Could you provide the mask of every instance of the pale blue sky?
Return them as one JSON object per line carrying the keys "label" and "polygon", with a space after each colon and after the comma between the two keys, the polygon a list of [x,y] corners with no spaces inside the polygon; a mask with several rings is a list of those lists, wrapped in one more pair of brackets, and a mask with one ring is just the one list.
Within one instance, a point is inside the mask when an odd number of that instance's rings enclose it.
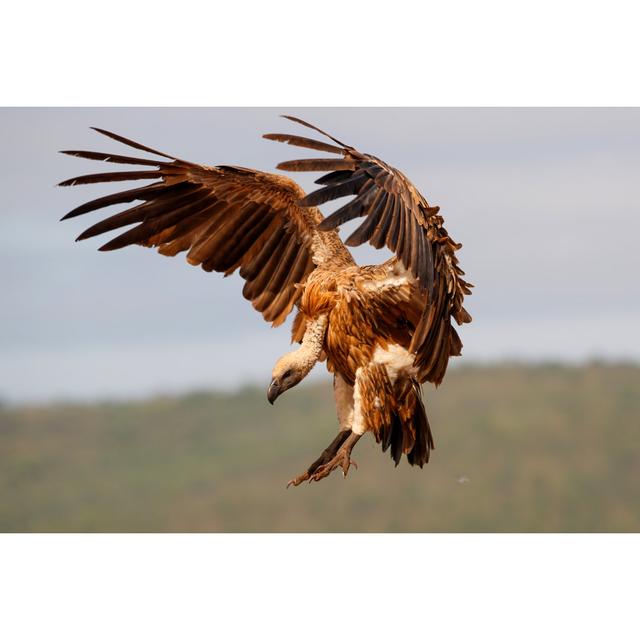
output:
{"label": "pale blue sky", "polygon": [[[289,348],[288,326],[272,331],[242,297],[240,278],[208,274],[187,265],[182,257],[170,259],[138,246],[106,255],[96,251],[100,241],[72,242],[76,235],[101,214],[90,214],[62,224],[57,220],[76,204],[111,191],[111,186],[54,188],[61,179],[101,170],[104,165],[59,155],[55,151],[66,148],[123,151],[123,147],[87,129],[92,125],[106,128],[183,158],[210,164],[237,164],[271,171],[279,161],[295,157],[299,150],[260,139],[261,133],[300,129],[276,116],[288,112],[310,120],[353,146],[374,154],[403,170],[432,202],[441,206],[451,236],[464,244],[459,259],[476,288],[467,305],[475,320],[461,331],[465,346],[460,363],[507,359],[581,361],[592,358],[640,360],[640,297],[638,243],[640,224],[640,109],[345,109],[307,108],[257,109],[0,109],[2,198],[0,263],[4,276],[0,314],[0,398],[10,401],[41,401],[64,398],[126,397],[199,388],[232,388],[245,383],[267,384],[274,359]],[[364,262],[380,262],[385,255],[368,248],[355,252]],[[299,180],[306,189],[313,182],[311,176]],[[321,366],[316,376],[328,376]]]}

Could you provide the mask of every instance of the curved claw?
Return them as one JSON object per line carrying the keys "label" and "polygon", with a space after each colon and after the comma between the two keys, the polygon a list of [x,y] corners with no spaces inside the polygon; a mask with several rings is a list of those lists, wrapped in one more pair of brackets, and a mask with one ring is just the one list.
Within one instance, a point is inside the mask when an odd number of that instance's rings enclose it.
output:
{"label": "curved claw", "polygon": [[309,474],[310,473],[306,472],[305,473],[293,479],[288,482],[286,487],[287,489],[291,486],[297,486],[308,479],[309,479]]}
{"label": "curved claw", "polygon": [[343,471],[343,477],[346,479],[349,470],[351,466],[354,466],[356,470],[358,469],[358,465],[357,464],[353,459],[349,458],[348,459],[348,460],[342,462],[341,466]]}

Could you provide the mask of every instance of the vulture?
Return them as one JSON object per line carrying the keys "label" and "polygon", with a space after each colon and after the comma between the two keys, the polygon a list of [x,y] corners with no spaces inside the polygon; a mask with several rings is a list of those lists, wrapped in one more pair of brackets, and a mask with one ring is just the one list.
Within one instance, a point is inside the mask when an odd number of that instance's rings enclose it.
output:
{"label": "vulture", "polygon": [[[403,173],[374,156],[363,153],[297,117],[282,116],[315,132],[309,137],[284,133],[265,134],[263,138],[319,152],[325,157],[284,161],[276,167],[287,172],[321,172],[318,189],[308,194],[289,177],[236,166],[193,164],[99,128],[97,132],[144,153],[145,157],[76,150],[61,151],[75,157],[130,166],[134,169],[85,175],[61,182],[61,186],[141,180],[151,182],[92,200],[73,209],[62,220],[127,203],[126,209],[97,221],[76,239],[83,240],[116,230],[120,233],[99,248],[105,252],[135,245],[154,247],[166,257],[185,252],[189,264],[228,275],[238,271],[244,282],[243,295],[272,327],[278,327],[295,308],[291,342],[300,346],[276,361],[266,396],[271,403],[306,377],[318,361],[323,361],[332,375],[339,433],[305,471],[286,486],[321,480],[340,467],[345,477],[354,461],[350,458],[355,443],[369,431],[397,466],[404,454],[410,466],[428,463],[434,442],[422,397],[421,384],[441,384],[450,358],[461,354],[462,343],[452,321],[459,325],[472,321],[462,302],[471,292],[455,253],[461,246],[448,235],[438,206],[432,206]],[[368,242],[378,249],[386,247],[394,256],[379,265],[358,266],[348,248]],[[351,199],[326,218],[319,209],[320,205],[346,196]],[[364,219],[344,243],[338,233],[340,226],[356,218]]]}

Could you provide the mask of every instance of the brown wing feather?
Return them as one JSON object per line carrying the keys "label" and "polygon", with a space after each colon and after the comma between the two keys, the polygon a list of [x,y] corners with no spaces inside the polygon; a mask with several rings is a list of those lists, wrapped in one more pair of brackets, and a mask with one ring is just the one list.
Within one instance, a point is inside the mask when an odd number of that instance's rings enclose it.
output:
{"label": "brown wing feather", "polygon": [[[160,253],[172,256],[186,250],[189,263],[228,275],[238,269],[246,282],[243,293],[273,326],[282,323],[300,296],[300,288],[294,285],[304,282],[314,267],[314,237],[318,235],[315,227],[323,218],[317,210],[304,208],[297,204],[305,194],[296,183],[285,177],[242,168],[225,166],[209,167],[186,162],[104,130],[95,130],[133,148],[164,157],[166,161],[87,151],[68,151],[62,152],[78,157],[115,163],[148,166],[151,170],[102,173],[65,180],[61,186],[141,179],[159,179],[156,183],[99,198],[76,208],[62,219],[70,218],[114,204],[137,202],[134,206],[99,221],[79,236],[79,240],[135,225],[102,246],[101,250],[114,250],[134,244],[157,247]],[[329,145],[317,145],[322,150],[330,150]],[[339,238],[328,239],[337,247]],[[338,160],[339,167],[345,165],[345,160]]]}

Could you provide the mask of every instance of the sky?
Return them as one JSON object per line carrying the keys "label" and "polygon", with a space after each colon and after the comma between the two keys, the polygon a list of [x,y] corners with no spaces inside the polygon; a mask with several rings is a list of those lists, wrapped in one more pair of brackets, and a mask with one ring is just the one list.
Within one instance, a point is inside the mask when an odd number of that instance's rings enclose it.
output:
{"label": "sky", "polygon": [[[237,275],[227,278],[189,266],[182,256],[167,258],[140,246],[109,253],[97,252],[103,238],[74,243],[75,237],[101,215],[100,211],[62,223],[58,219],[78,204],[118,189],[105,185],[59,188],[54,185],[69,177],[105,170],[102,164],[56,154],[59,149],[85,149],[128,153],[127,148],[88,129],[99,126],[184,159],[207,164],[235,164],[274,172],[277,162],[310,154],[260,138],[264,132],[307,132],[277,115],[286,112],[309,120],[355,148],[374,154],[403,171],[432,204],[440,205],[449,234],[464,245],[458,256],[475,290],[465,305],[475,320],[459,330],[465,346],[459,364],[518,360],[578,363],[594,359],[640,361],[640,298],[638,240],[640,228],[640,109],[536,108],[286,108],[68,108],[0,109],[1,156],[0,265],[2,272],[0,315],[0,400],[13,403],[124,398],[199,389],[231,389],[248,384],[268,385],[273,362],[290,348],[290,321],[274,331],[241,295],[242,282]],[[360,263],[382,262],[389,254],[364,246],[352,252]],[[317,175],[293,175],[307,191]],[[323,364],[314,370],[313,379],[329,379]]]}

